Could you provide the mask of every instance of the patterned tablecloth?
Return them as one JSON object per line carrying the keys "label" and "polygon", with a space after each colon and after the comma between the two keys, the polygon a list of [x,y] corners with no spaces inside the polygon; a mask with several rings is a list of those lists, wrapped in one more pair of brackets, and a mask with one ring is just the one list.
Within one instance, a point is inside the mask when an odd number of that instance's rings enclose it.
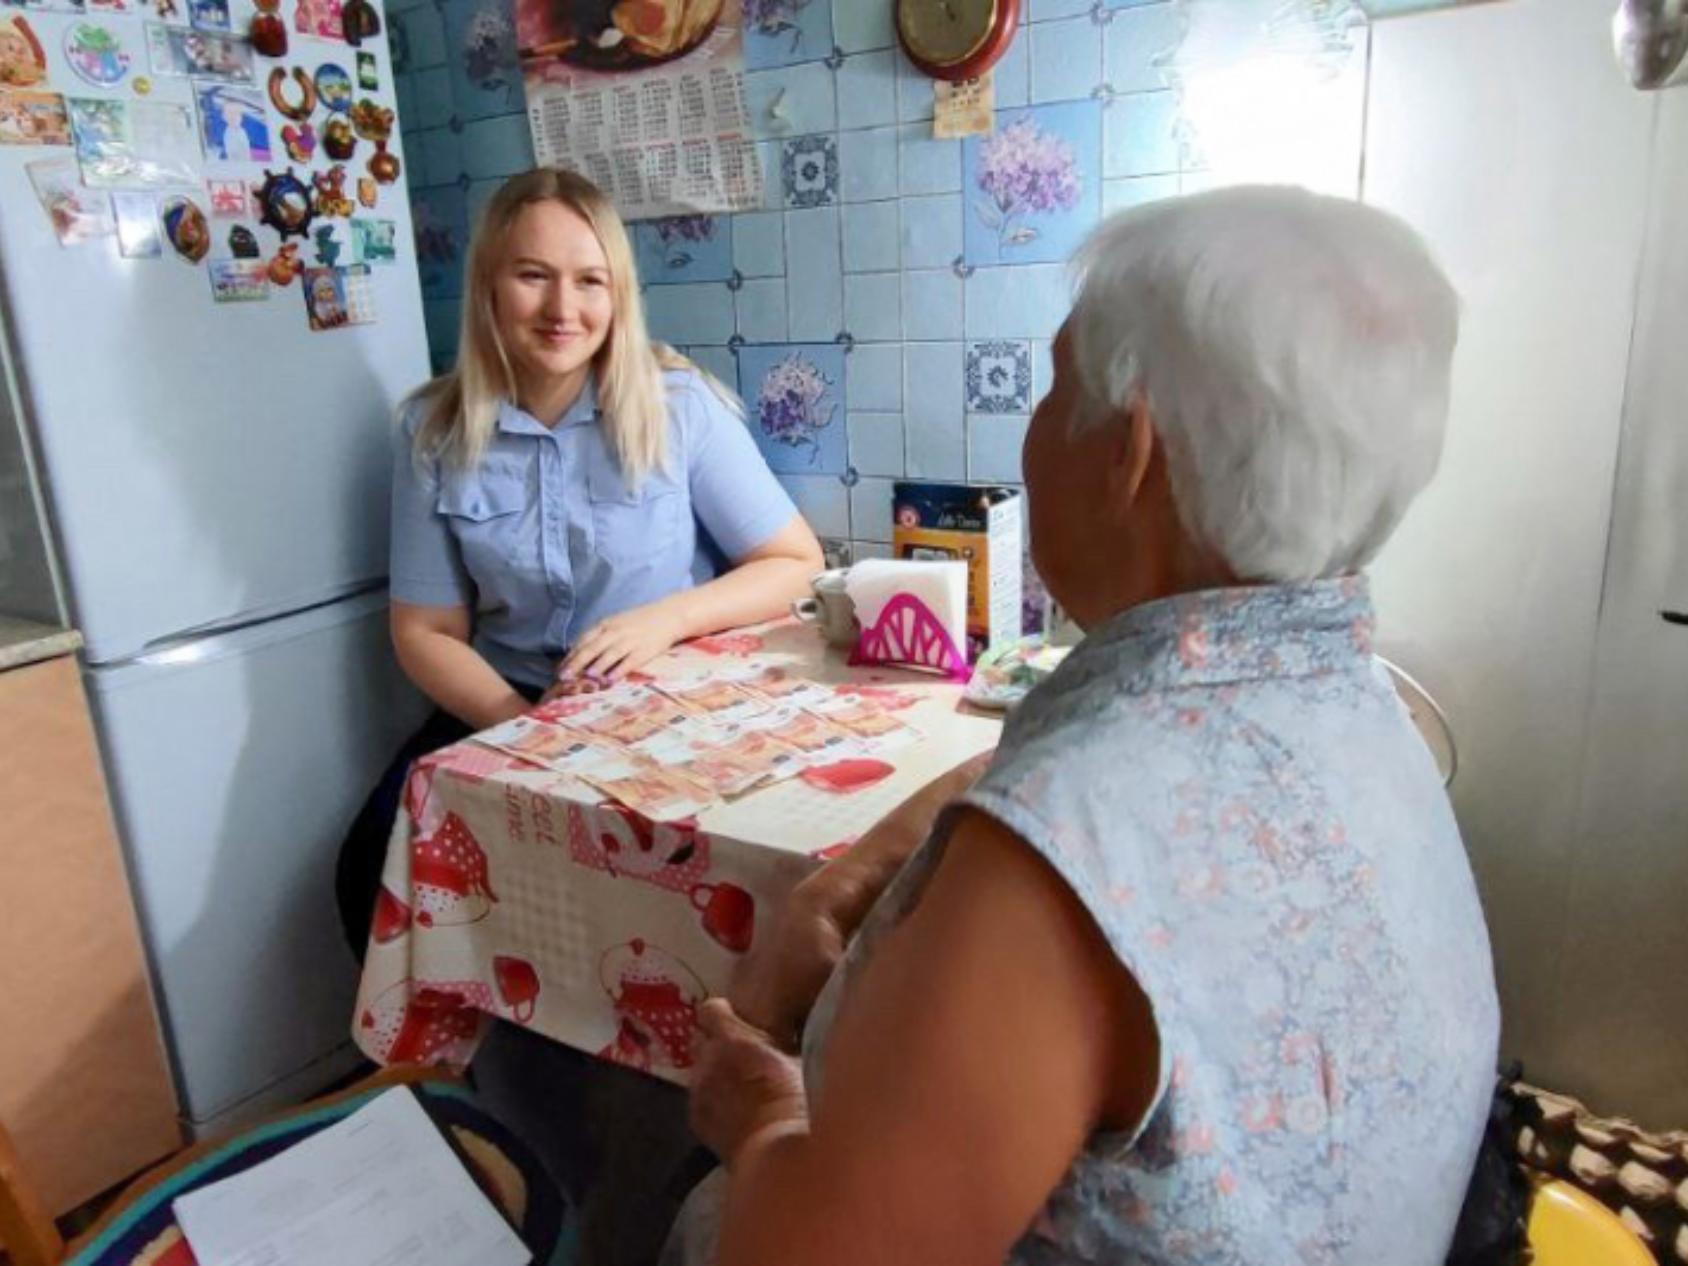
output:
{"label": "patterned tablecloth", "polygon": [[893,704],[922,740],[886,758],[896,768],[877,783],[851,791],[827,790],[796,777],[718,804],[688,823],[652,824],[598,798],[586,784],[468,740],[415,765],[389,848],[353,1025],[357,1045],[377,1063],[469,1061],[491,1016],[513,1021],[563,1043],[682,1083],[692,1062],[695,1008],[726,988],[735,964],[767,928],[790,888],[920,786],[996,743],[999,722],[960,710],[961,687],[913,672],[851,669],[806,626],[783,622],[680,647],[649,670],[659,681],[753,658],[823,684],[860,686]]}

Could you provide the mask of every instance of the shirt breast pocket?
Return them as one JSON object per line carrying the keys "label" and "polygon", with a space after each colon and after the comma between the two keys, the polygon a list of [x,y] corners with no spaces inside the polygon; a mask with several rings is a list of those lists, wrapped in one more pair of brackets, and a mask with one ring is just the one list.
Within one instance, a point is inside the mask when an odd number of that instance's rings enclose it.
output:
{"label": "shirt breast pocket", "polygon": [[679,526],[690,504],[680,485],[659,472],[649,473],[636,490],[629,487],[619,469],[612,464],[593,464],[588,470],[588,492],[591,505],[595,552],[599,559],[620,571],[643,571],[660,566],[681,543]]}
{"label": "shirt breast pocket", "polygon": [[511,571],[530,568],[537,564],[538,535],[533,529],[534,508],[522,471],[482,471],[444,481],[438,494],[437,511],[449,521],[467,569],[484,598],[500,591],[496,578]]}

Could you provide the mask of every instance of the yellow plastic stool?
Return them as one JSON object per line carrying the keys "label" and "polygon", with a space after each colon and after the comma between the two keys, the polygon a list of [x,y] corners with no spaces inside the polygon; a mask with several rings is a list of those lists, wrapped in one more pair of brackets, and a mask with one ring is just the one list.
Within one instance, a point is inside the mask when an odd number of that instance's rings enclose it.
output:
{"label": "yellow plastic stool", "polygon": [[1527,1225],[1527,1240],[1534,1253],[1533,1266],[1657,1266],[1656,1259],[1641,1240],[1620,1221],[1618,1217],[1588,1194],[1565,1182],[1557,1179],[1538,1182],[1531,1204]]}

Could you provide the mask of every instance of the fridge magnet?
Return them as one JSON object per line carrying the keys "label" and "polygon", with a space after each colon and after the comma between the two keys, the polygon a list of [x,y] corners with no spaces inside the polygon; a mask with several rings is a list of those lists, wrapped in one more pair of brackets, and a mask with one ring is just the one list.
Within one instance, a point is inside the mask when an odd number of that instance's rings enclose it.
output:
{"label": "fridge magnet", "polygon": [[178,0],[154,0],[153,11],[155,16],[162,21],[181,21],[181,15]]}
{"label": "fridge magnet", "polygon": [[295,30],[299,33],[332,40],[342,40],[344,36],[342,10],[342,0],[297,0],[295,11]]}
{"label": "fridge magnet", "polygon": [[284,240],[290,236],[307,237],[314,212],[310,189],[297,177],[290,166],[281,174],[265,171],[265,179],[257,192],[261,222],[276,230]]}
{"label": "fridge magnet", "polygon": [[353,155],[357,145],[357,140],[351,125],[344,116],[335,115],[325,123],[322,135],[323,147],[330,158],[342,162],[349,160]]}
{"label": "fridge magnet", "polygon": [[308,122],[291,122],[283,126],[281,133],[285,149],[291,160],[308,166],[314,155],[318,142],[314,127]]}
{"label": "fridge magnet", "polygon": [[160,219],[166,238],[179,256],[191,263],[198,263],[207,255],[211,241],[210,229],[204,213],[193,200],[184,196],[176,195],[166,198],[160,205]]}
{"label": "fridge magnet", "polygon": [[227,162],[269,162],[272,156],[270,134],[262,99],[254,90],[222,84],[196,86],[204,150],[206,158]]}
{"label": "fridge magnet", "polygon": [[149,96],[152,90],[152,83],[149,77],[143,76],[136,76],[131,82],[132,90],[139,96]]}
{"label": "fridge magnet", "polygon": [[70,246],[111,235],[115,230],[109,196],[105,192],[84,188],[80,180],[76,161],[68,156],[26,163],[26,171],[37,196],[61,245]]}
{"label": "fridge magnet", "polygon": [[346,42],[355,47],[380,34],[381,30],[380,18],[371,0],[344,0],[341,17],[342,25],[342,35]]}
{"label": "fridge magnet", "polygon": [[83,0],[79,3],[74,0],[68,5],[62,6],[85,11],[91,14],[125,15],[133,12],[133,7],[128,0]]}
{"label": "fridge magnet", "polygon": [[231,31],[231,20],[228,0],[188,0],[189,21],[194,28],[204,31],[227,32]]}
{"label": "fridge magnet", "polygon": [[271,58],[279,58],[285,56],[288,50],[288,38],[285,24],[279,16],[280,0],[254,0],[256,10],[249,29],[250,42],[260,55]]}
{"label": "fridge magnet", "polygon": [[317,97],[325,109],[343,114],[350,108],[354,91],[351,77],[343,67],[334,63],[325,63],[316,70],[314,81]]}
{"label": "fridge magnet", "polygon": [[387,141],[382,140],[375,141],[376,153],[370,157],[366,166],[368,172],[379,184],[392,184],[397,180],[401,171],[400,159],[386,150]]}
{"label": "fridge magnet", "polygon": [[325,172],[314,173],[311,178],[315,195],[314,200],[316,213],[324,218],[339,217],[349,217],[355,212],[355,203],[346,195],[344,187],[346,172],[343,166],[335,164]]}
{"label": "fridge magnet", "polygon": [[268,263],[266,268],[267,276],[273,285],[284,287],[290,284],[303,268],[298,258],[298,243],[284,243]]}
{"label": "fridge magnet", "polygon": [[227,240],[231,256],[236,259],[245,260],[258,260],[261,254],[258,238],[252,229],[244,224],[235,224],[230,228]]}
{"label": "fridge magnet", "polygon": [[366,97],[360,99],[350,112],[349,117],[358,136],[373,141],[387,141],[391,136],[395,119],[394,111],[390,108],[382,106],[371,98]]}
{"label": "fridge magnet", "polygon": [[371,176],[359,177],[357,184],[358,202],[367,209],[373,209],[377,206],[379,198],[379,185]]}
{"label": "fridge magnet", "polygon": [[158,213],[155,196],[145,192],[116,191],[112,195],[119,254],[125,258],[159,258],[162,253],[162,241],[159,229]]}
{"label": "fridge magnet", "polygon": [[84,182],[93,187],[124,188],[199,186],[201,178],[198,137],[190,110],[172,103],[71,98],[67,102],[76,152]]}
{"label": "fridge magnet", "polygon": [[236,180],[208,180],[206,184],[211,216],[218,219],[241,218],[248,214],[250,204],[247,188],[244,182]]}
{"label": "fridge magnet", "polygon": [[251,45],[228,35],[169,26],[159,23],[148,23],[146,29],[149,63],[153,75],[164,77],[190,77],[220,80],[226,82],[251,83],[253,79],[253,54]]}
{"label": "fridge magnet", "polygon": [[[293,67],[290,71],[276,66],[270,72],[267,83],[270,102],[284,117],[299,122],[308,120],[317,107],[317,95],[315,86],[310,76],[303,68]],[[291,95],[287,84],[290,77],[297,91],[296,95]]]}
{"label": "fridge magnet", "polygon": [[263,301],[269,299],[269,282],[266,267],[262,262],[244,259],[221,259],[211,261],[209,271],[214,301],[219,303]]}
{"label": "fridge magnet", "polygon": [[392,263],[396,257],[396,225],[392,220],[358,218],[351,221],[354,261],[360,263]]}
{"label": "fridge magnet", "polygon": [[333,224],[321,224],[314,231],[314,245],[316,260],[320,267],[333,267],[337,264],[343,247],[337,238]]}
{"label": "fridge magnet", "polygon": [[374,320],[373,291],[368,266],[354,266],[342,269],[332,267],[310,268],[303,271],[302,285],[310,328],[315,331],[325,331],[353,325],[370,323]]}
{"label": "fridge magnet", "polygon": [[0,14],[0,88],[23,89],[45,86],[48,72],[43,47],[26,17],[15,13]]}
{"label": "fridge magnet", "polygon": [[357,56],[357,77],[359,88],[365,91],[378,91],[380,84],[376,59],[373,53],[359,52]]}
{"label": "fridge magnet", "polygon": [[73,72],[86,82],[99,87],[110,87],[120,83],[130,70],[132,58],[116,34],[109,28],[98,23],[78,22],[66,28],[63,44],[65,58]]}
{"label": "fridge magnet", "polygon": [[0,145],[71,145],[71,132],[64,99],[57,93],[21,91],[0,91]]}

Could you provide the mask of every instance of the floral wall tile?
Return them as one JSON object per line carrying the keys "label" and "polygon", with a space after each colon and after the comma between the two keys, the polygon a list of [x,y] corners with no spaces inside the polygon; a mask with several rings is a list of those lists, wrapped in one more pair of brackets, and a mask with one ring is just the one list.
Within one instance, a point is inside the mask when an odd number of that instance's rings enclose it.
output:
{"label": "floral wall tile", "polygon": [[498,0],[475,0],[469,4],[461,1],[443,6],[447,39],[447,64],[451,72],[456,114],[465,121],[525,112],[525,97],[517,52],[516,34],[509,5]]}
{"label": "floral wall tile", "polygon": [[639,222],[632,226],[640,281],[647,285],[726,280],[733,272],[732,232],[726,217],[709,214],[669,217]]}
{"label": "floral wall tile", "polygon": [[412,200],[413,225],[422,292],[426,299],[455,299],[462,294],[462,274],[467,250],[468,224],[464,191],[455,184],[417,191]]}
{"label": "floral wall tile", "polygon": [[782,143],[781,182],[786,207],[796,209],[830,205],[838,200],[839,174],[838,144],[834,135],[816,134],[789,139]]}
{"label": "floral wall tile", "polygon": [[1032,398],[1032,363],[1030,342],[1025,340],[990,340],[967,343],[965,357],[966,406],[969,412],[999,414],[1028,413]]}
{"label": "floral wall tile", "polygon": [[997,130],[989,137],[969,137],[964,146],[965,258],[972,266],[1066,260],[1099,217],[1101,105],[1096,101],[1083,101],[997,112]]}
{"label": "floral wall tile", "polygon": [[846,419],[845,354],[842,346],[819,344],[749,345],[738,351],[739,388],[753,436],[776,474],[808,475],[842,475],[846,467]]}
{"label": "floral wall tile", "polygon": [[744,61],[747,69],[760,69],[821,60],[831,55],[833,46],[832,7],[828,0],[743,0],[743,31]]}

